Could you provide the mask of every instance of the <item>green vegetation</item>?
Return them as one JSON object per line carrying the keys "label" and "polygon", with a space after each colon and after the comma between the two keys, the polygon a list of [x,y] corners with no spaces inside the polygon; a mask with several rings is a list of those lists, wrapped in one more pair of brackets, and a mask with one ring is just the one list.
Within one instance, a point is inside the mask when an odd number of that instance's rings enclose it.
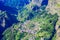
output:
{"label": "green vegetation", "polygon": [[[42,10],[42,11],[39,9],[36,11],[31,10],[27,8],[28,9],[23,8],[22,10],[18,11],[18,15],[17,20],[21,22],[14,24],[9,28],[4,31],[3,34],[4,35],[2,39],[5,40],[43,40],[41,39],[47,40],[52,36],[55,28],[55,25],[58,19],[58,15],[56,14],[52,15],[47,12],[47,10]],[[33,14],[33,15],[32,19],[27,20],[27,19],[29,16],[29,14]]]}
{"label": "green vegetation", "polygon": [[53,38],[52,39],[52,40],[56,40],[56,35],[57,37],[56,33]]}
{"label": "green vegetation", "polygon": [[59,7],[60,7],[60,4],[57,3],[56,6]]}

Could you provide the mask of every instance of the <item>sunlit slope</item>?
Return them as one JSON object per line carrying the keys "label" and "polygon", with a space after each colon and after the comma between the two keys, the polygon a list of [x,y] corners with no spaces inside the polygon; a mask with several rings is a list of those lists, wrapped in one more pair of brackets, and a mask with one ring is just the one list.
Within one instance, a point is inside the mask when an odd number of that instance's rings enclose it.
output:
{"label": "sunlit slope", "polygon": [[49,0],[48,4],[47,9],[49,9],[50,12],[57,13],[57,11],[59,16],[60,16],[59,12],[60,14],[60,0]]}

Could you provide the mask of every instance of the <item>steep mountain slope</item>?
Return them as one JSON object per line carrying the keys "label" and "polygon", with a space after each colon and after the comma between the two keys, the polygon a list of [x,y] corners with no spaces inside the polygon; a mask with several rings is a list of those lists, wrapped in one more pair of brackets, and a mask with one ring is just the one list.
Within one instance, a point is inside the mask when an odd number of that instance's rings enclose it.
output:
{"label": "steep mountain slope", "polygon": [[60,0],[49,0],[49,2],[47,8],[50,12],[51,14],[52,12],[52,15],[56,13],[57,13],[59,17],[55,27],[56,31],[57,38],[56,39],[56,40],[60,40],[60,35],[59,37],[60,33],[59,35],[60,31],[59,28],[60,30]]}

